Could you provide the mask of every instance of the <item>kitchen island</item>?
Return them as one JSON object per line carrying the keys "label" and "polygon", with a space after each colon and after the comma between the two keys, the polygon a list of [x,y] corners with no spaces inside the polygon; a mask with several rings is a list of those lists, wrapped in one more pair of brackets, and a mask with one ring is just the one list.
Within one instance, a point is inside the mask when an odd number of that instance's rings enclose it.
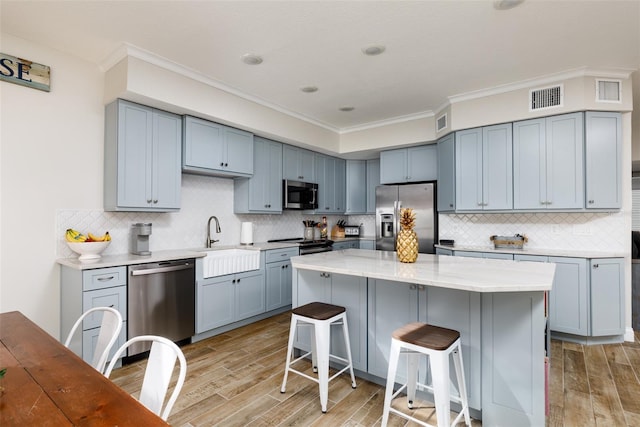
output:
{"label": "kitchen island", "polygon": [[[546,312],[546,294],[552,287],[555,264],[547,264],[488,259],[480,259],[420,254],[416,263],[406,264],[398,262],[394,252],[350,249],[292,258],[293,273],[292,290],[294,307],[313,301],[326,302],[346,306],[354,366],[361,377],[384,384],[387,371],[391,332],[409,322],[420,321],[458,330],[461,334],[465,373],[472,416],[483,419],[483,424],[492,426],[509,425],[528,425],[537,426],[545,424],[546,365],[548,361],[548,328]],[[300,331],[295,345],[304,351],[309,348],[309,336]],[[332,334],[332,350],[342,355],[340,330]],[[406,371],[401,365],[397,372],[402,373]]]}

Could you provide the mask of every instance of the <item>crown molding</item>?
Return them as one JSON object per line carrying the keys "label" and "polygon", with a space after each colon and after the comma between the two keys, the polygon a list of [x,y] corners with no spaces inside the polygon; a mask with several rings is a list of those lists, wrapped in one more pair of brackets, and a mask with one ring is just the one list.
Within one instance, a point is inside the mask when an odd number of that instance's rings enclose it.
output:
{"label": "crown molding", "polygon": [[425,112],[415,113],[411,114],[382,120],[349,127],[341,128],[339,132],[341,135],[360,131],[367,130],[390,125],[411,121],[425,118],[434,117],[434,112],[430,110]]}

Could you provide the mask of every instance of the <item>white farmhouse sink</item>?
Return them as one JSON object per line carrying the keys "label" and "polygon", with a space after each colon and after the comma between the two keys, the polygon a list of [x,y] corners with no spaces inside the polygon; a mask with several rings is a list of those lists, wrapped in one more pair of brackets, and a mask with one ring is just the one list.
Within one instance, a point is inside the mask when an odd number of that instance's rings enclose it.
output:
{"label": "white farmhouse sink", "polygon": [[204,278],[208,278],[246,271],[255,270],[260,268],[260,250],[230,249],[222,249],[209,251],[203,261],[203,274]]}

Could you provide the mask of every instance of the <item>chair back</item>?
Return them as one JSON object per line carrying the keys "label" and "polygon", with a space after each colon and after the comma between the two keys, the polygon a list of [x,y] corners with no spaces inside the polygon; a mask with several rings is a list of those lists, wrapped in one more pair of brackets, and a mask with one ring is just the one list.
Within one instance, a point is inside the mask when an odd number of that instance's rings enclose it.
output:
{"label": "chair back", "polygon": [[[108,379],[117,360],[131,344],[142,341],[151,342],[151,347],[140,393],[138,400],[150,410],[166,421],[179,394],[184,383],[187,365],[183,352],[174,342],[163,337],[146,335],[135,337],[129,340],[116,351],[115,355],[104,374]],[[163,409],[162,406],[166,396],[177,359],[179,363],[179,371],[177,380],[172,393]]]}
{"label": "chair back", "polygon": [[111,307],[96,307],[88,310],[80,316],[71,329],[64,345],[68,347],[76,331],[82,324],[83,320],[87,317],[102,312],[102,320],[98,337],[94,350],[91,365],[102,374],[109,357],[110,351],[117,340],[121,330],[123,321],[120,313],[115,309]]}

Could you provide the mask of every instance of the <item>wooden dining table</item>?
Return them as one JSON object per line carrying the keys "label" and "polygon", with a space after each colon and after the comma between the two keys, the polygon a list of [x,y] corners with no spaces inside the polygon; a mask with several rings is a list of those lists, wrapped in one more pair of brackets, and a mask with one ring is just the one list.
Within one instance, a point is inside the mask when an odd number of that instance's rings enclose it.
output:
{"label": "wooden dining table", "polygon": [[164,426],[168,424],[111,381],[105,377],[21,313],[16,311],[0,314],[0,369],[6,368],[6,373],[0,381],[0,426],[156,426]]}

